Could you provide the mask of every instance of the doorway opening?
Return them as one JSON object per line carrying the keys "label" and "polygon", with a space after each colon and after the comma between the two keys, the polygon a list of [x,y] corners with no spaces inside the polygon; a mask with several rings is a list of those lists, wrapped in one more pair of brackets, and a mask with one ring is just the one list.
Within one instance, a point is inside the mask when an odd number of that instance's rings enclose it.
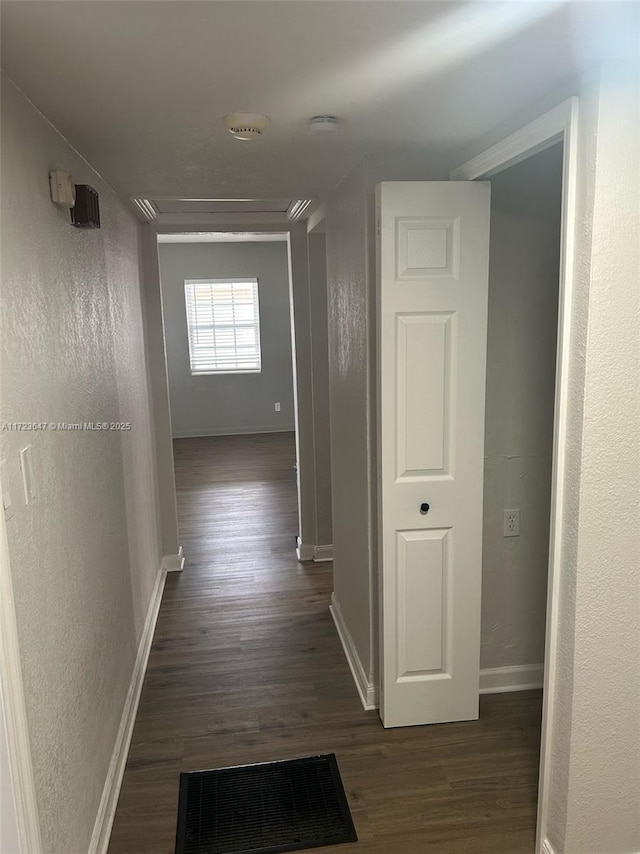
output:
{"label": "doorway opening", "polygon": [[[288,233],[216,233],[158,234],[158,253],[171,425],[175,457],[180,539],[192,541],[193,528],[209,527],[212,532],[224,526],[225,508],[240,502],[247,505],[242,529],[231,533],[240,542],[254,522],[270,527],[283,549],[293,551],[299,528],[295,518],[299,508],[296,441],[297,416]],[[287,497],[276,495],[281,481],[290,481]],[[190,541],[191,559],[198,561],[198,544]],[[277,507],[281,517],[268,518]]]}
{"label": "doorway opening", "polygon": [[[479,693],[504,693],[544,687],[541,739],[532,743],[541,758],[538,822],[545,813],[557,646],[567,424],[575,208],[577,101],[572,99],[452,172],[450,182],[383,182],[376,187],[377,244],[379,484],[381,537],[380,619],[381,715],[385,727],[477,720]],[[485,527],[484,569],[496,572],[493,591],[485,579],[484,614],[481,609],[482,523]],[[489,265],[490,181],[495,184],[493,254]],[[486,320],[490,303],[489,383],[485,388]],[[533,824],[536,774],[532,764],[530,809]],[[484,417],[488,418],[486,480],[484,476]],[[486,517],[482,514],[483,492],[487,500]]]}
{"label": "doorway opening", "polygon": [[558,143],[491,177],[491,207],[485,432],[480,679],[480,694],[522,692],[520,712],[537,746],[540,742],[548,591],[555,404],[562,205],[563,145]]}
{"label": "doorway opening", "polygon": [[[539,496],[550,482],[548,554],[548,572],[536,581],[538,594],[546,585],[546,622],[544,636],[544,667],[539,681],[540,666],[532,663],[530,674],[533,686],[542,683],[544,695],[542,713],[536,837],[536,852],[547,851],[546,829],[549,806],[548,799],[552,736],[554,721],[559,624],[558,614],[564,528],[564,488],[567,448],[567,432],[572,316],[574,234],[576,213],[578,99],[573,97],[450,173],[453,180],[499,179],[502,173],[509,180],[509,170],[523,162],[524,174],[538,163],[546,166],[546,176],[560,191],[560,208],[558,274],[553,280],[557,288],[557,297],[546,303],[552,322],[555,313],[558,333],[548,341],[542,374],[547,380],[536,388],[539,400],[548,399],[548,392],[543,392],[544,384],[548,389],[551,372],[550,359],[554,360],[552,451],[550,480],[544,473],[544,465],[539,466],[536,473],[543,478],[537,487]],[[539,187],[536,182],[541,176],[534,173],[535,179],[529,181],[532,206],[537,206],[538,226],[544,231],[550,224],[544,219],[553,218],[553,234],[557,233],[557,195],[550,212],[548,205],[552,195],[542,179]],[[539,438],[547,436],[546,445],[548,449],[548,402],[543,413],[536,413],[532,421],[544,429]],[[518,523],[518,518],[506,513],[503,518],[503,531]],[[553,299],[550,291],[537,297],[543,301]],[[546,336],[550,335],[550,322],[546,318]],[[539,319],[543,313],[539,303],[536,313]],[[538,525],[545,521],[538,515]],[[504,187],[497,190],[502,197]],[[536,644],[542,637],[538,631]],[[526,678],[521,669],[520,676]]]}
{"label": "doorway opening", "polygon": [[485,427],[485,450],[481,656],[481,693],[541,687],[543,679],[550,527],[561,230],[563,147],[560,142],[494,175],[491,179],[491,221]]}
{"label": "doorway opening", "polygon": [[[281,228],[271,226],[236,232],[227,227],[214,231],[161,228],[154,236],[154,258],[149,257],[149,268],[158,285],[153,307],[162,336],[162,370],[156,370],[160,399],[164,398],[163,423],[170,438],[162,457],[171,466],[161,479],[172,500],[167,502],[167,529],[172,528],[177,542],[174,458],[171,440],[185,447],[197,438],[203,450],[222,444],[241,446],[243,442],[256,453],[260,444],[276,443],[279,454],[287,444],[293,448],[290,475],[294,479],[297,519],[282,530],[286,545],[300,561],[331,562],[333,558],[331,501],[326,253],[324,230],[309,235],[304,221]],[[182,566],[182,546],[175,562]]]}

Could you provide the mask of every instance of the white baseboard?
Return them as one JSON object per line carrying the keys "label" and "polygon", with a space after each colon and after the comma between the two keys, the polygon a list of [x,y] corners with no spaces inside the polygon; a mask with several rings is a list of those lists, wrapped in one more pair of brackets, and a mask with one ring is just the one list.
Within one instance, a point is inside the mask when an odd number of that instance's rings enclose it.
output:
{"label": "white baseboard", "polygon": [[332,592],[330,609],[340,640],[363,706],[366,711],[378,708],[377,688],[369,679],[357,651],[347,627],[340,606]]}
{"label": "white baseboard", "polygon": [[302,543],[298,537],[296,549],[296,554],[299,561],[308,561],[321,562],[333,560],[333,544],[323,545],[318,545],[306,543]]}
{"label": "white baseboard", "polygon": [[106,854],[108,847],[114,818],[125,769],[139,702],[165,583],[166,571],[164,565],[159,570],[143,630],[114,748],[103,791],[92,835],[88,854]]}
{"label": "white baseboard", "polygon": [[[510,666],[480,670],[479,694],[503,693],[539,689],[543,687],[544,664],[534,665]],[[364,707],[367,710],[378,708],[378,687],[368,680],[343,619],[338,603],[332,594],[331,612]],[[555,854],[552,849],[542,854]]]}
{"label": "white baseboard", "polygon": [[509,666],[480,670],[479,694],[502,693],[543,688],[544,668],[543,663],[533,665]]}
{"label": "white baseboard", "polygon": [[208,437],[234,435],[249,435],[288,432],[295,432],[295,424],[290,424],[284,425],[280,424],[278,425],[271,425],[227,427],[210,429],[211,428],[196,428],[192,430],[184,431],[177,431],[173,432],[173,439]]}
{"label": "white baseboard", "polygon": [[183,547],[179,546],[178,554],[174,555],[166,555],[163,557],[162,564],[163,569],[167,572],[178,572],[183,570],[185,561],[183,553]]}
{"label": "white baseboard", "polygon": [[556,854],[555,850],[551,844],[548,839],[545,839],[542,844],[541,850],[541,854]]}
{"label": "white baseboard", "polygon": [[314,560],[314,554],[315,546],[311,544],[306,544],[301,541],[299,537],[297,538],[296,553],[297,559],[301,562]]}
{"label": "white baseboard", "polygon": [[333,544],[328,544],[326,545],[318,545],[314,546],[313,562],[333,561]]}

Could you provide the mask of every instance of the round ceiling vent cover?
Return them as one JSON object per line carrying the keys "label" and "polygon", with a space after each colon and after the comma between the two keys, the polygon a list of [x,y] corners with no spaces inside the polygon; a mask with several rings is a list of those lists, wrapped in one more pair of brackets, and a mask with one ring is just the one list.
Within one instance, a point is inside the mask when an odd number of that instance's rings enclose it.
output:
{"label": "round ceiling vent cover", "polygon": [[328,115],[318,115],[312,117],[308,123],[308,131],[312,134],[329,134],[338,132],[340,128],[340,121],[336,116]]}
{"label": "round ceiling vent cover", "polygon": [[252,140],[260,137],[269,125],[269,118],[264,115],[252,113],[233,113],[224,117],[224,121],[226,126],[229,131],[235,138],[243,140]]}

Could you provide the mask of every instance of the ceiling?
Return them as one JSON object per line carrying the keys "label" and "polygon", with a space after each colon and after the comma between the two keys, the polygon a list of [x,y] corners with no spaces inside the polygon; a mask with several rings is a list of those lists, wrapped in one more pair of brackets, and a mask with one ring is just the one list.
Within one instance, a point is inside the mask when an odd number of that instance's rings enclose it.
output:
{"label": "ceiling", "polygon": [[[2,4],[2,66],[22,90],[121,195],[143,197],[288,199],[324,197],[363,156],[401,150],[447,152],[477,140],[606,52],[619,52],[637,3],[540,1],[536,2],[361,0],[207,0],[198,3],[191,0],[5,0]],[[226,130],[221,117],[236,110],[268,113],[272,123],[263,138],[249,142],[236,141]],[[336,114],[343,122],[336,136],[316,137],[307,134],[306,122],[313,114]]]}
{"label": "ceiling", "polygon": [[151,200],[155,206],[159,214],[167,214],[181,212],[192,214],[210,214],[232,212],[251,214],[264,213],[274,213],[280,215],[280,218],[286,218],[287,211],[292,203],[291,199],[256,200],[242,199],[181,199],[161,197],[157,197]]}

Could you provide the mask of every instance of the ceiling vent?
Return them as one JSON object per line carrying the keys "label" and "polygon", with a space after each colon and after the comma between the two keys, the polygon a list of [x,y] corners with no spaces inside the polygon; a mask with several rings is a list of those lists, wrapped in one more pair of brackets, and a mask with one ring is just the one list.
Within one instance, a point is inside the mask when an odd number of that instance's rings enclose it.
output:
{"label": "ceiling vent", "polygon": [[130,200],[142,217],[149,222],[152,222],[156,220],[158,216],[158,211],[156,206],[149,200],[145,198],[135,197],[130,197]]}
{"label": "ceiling vent", "polygon": [[159,226],[185,224],[211,225],[216,223],[225,225],[264,224],[283,224],[287,222],[295,222],[308,215],[312,206],[316,204],[316,199],[294,199],[290,197],[256,199],[246,198],[192,198],[173,196],[153,195],[148,197],[134,196],[130,197],[131,204],[139,220],[149,222]]}
{"label": "ceiling vent", "polygon": [[234,113],[224,117],[225,124],[230,133],[237,139],[244,140],[252,140],[260,137],[268,126],[270,121],[268,117],[263,115],[251,113]]}
{"label": "ceiling vent", "polygon": [[319,135],[336,133],[339,129],[340,123],[337,117],[330,115],[318,115],[312,117],[308,123],[308,130],[310,134]]}
{"label": "ceiling vent", "polygon": [[309,199],[299,199],[292,202],[287,212],[287,218],[293,222],[298,222],[309,210],[315,199],[311,198]]}

